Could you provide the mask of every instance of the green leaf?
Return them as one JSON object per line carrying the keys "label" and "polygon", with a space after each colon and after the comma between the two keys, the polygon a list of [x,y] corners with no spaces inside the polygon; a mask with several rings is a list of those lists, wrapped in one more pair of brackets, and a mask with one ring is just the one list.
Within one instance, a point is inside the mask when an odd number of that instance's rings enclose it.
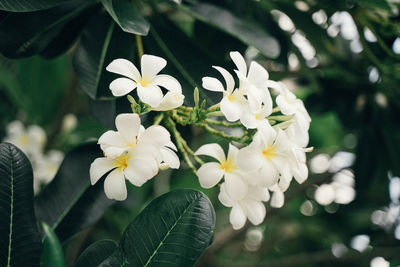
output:
{"label": "green leaf", "polygon": [[15,12],[25,12],[41,10],[51,8],[71,0],[0,0],[0,10],[10,11]]}
{"label": "green leaf", "polygon": [[0,146],[0,266],[39,266],[41,245],[39,234],[37,227],[33,206],[33,177],[31,164],[22,151],[13,145],[8,143],[1,143]]}
{"label": "green leaf", "polygon": [[367,8],[379,8],[387,11],[391,11],[392,10],[388,2],[389,1],[383,0],[355,0],[355,2],[361,5],[366,7]]}
{"label": "green leaf", "polygon": [[72,236],[86,228],[98,220],[109,206],[114,203],[105,196],[103,189],[102,183],[99,183],[94,186],[90,186],[89,168],[92,161],[96,158],[102,156],[101,151],[96,143],[89,143],[78,147],[69,152],[63,161],[57,174],[53,181],[45,188],[37,198],[35,202],[35,211],[39,221],[44,221],[55,231],[62,243]]}
{"label": "green leaf", "polygon": [[7,57],[13,58],[28,57],[37,54],[47,47],[57,35],[61,32],[63,27],[72,19],[80,14],[84,9],[93,4],[92,0],[86,1],[78,0],[47,10],[37,12],[25,13],[10,13],[0,22],[0,52]]}
{"label": "green leaf", "polygon": [[123,31],[130,33],[141,35],[147,35],[149,31],[150,25],[141,14],[134,6],[130,0],[102,0],[103,5],[107,11],[118,25],[120,26]]}
{"label": "green leaf", "polygon": [[57,236],[54,232],[46,223],[42,223],[42,225],[45,237],[43,242],[43,246],[41,262],[41,266],[44,267],[65,267],[67,266],[65,260],[63,252],[61,245]]}
{"label": "green leaf", "polygon": [[113,74],[106,71],[106,66],[113,60],[117,58],[124,58],[132,61],[135,53],[135,38],[132,34],[125,33],[118,27],[116,27],[115,22],[111,19],[107,13],[101,13],[90,21],[85,29],[81,38],[80,44],[76,50],[73,61],[74,68],[82,89],[93,99],[104,98],[108,99],[113,98],[108,85],[117,77]]}
{"label": "green leaf", "polygon": [[181,5],[181,8],[196,18],[217,28],[231,35],[245,43],[256,48],[267,57],[272,58],[278,57],[280,53],[280,47],[277,40],[266,32],[257,24],[246,19],[242,19],[235,16],[230,12],[222,8],[206,3],[198,3],[188,8]]}
{"label": "green leaf", "polygon": [[202,193],[198,191],[184,189],[173,191],[165,194],[152,201],[128,226],[123,235],[117,250],[100,266],[119,266],[123,264],[125,266],[192,266],[212,241],[215,221],[215,214],[211,203],[207,197]]}
{"label": "green leaf", "polygon": [[111,240],[101,240],[89,246],[79,257],[77,261],[74,266],[75,267],[96,267],[98,266],[105,260],[113,254],[117,247],[117,243]]}

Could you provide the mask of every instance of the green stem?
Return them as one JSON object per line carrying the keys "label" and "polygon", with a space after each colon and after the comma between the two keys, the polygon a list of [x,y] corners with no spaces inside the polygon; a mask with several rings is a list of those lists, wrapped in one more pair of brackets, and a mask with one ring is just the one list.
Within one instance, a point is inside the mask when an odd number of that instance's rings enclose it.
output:
{"label": "green stem", "polygon": [[223,131],[220,131],[214,128],[210,127],[207,123],[202,123],[204,124],[196,124],[212,134],[219,136],[230,141],[233,141],[242,143],[246,143],[250,138],[247,131],[245,131],[241,137],[232,136],[224,133]]}
{"label": "green stem", "polygon": [[222,121],[211,119],[206,119],[206,123],[214,125],[217,125],[227,127],[245,127],[239,122],[230,122]]}
{"label": "green stem", "polygon": [[156,125],[159,125],[163,119],[164,117],[164,113],[162,113],[158,114],[154,119],[154,123],[152,124]]}
{"label": "green stem", "polygon": [[143,46],[142,39],[140,35],[136,35],[136,41],[138,53],[139,58],[141,58],[143,56],[144,52]]}

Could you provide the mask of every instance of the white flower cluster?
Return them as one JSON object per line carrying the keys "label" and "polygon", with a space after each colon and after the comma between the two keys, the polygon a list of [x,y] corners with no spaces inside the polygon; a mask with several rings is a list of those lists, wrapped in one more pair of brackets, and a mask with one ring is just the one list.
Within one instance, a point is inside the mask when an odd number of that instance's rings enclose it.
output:
{"label": "white flower cluster", "polygon": [[37,194],[44,185],[49,183],[54,177],[65,155],[61,151],[55,150],[51,150],[44,154],[44,148],[46,144],[46,135],[43,129],[35,124],[25,128],[21,121],[13,121],[8,124],[6,131],[6,136],[3,141],[11,143],[18,147],[26,154],[32,165],[34,176],[34,193]]}
{"label": "white flower cluster", "polygon": [[[249,146],[239,149],[230,144],[227,158],[222,148],[217,144],[207,144],[202,146],[196,151],[195,155],[206,155],[214,158],[219,162],[209,162],[202,165],[197,172],[201,186],[205,188],[210,188],[216,185],[224,178],[220,188],[219,199],[224,206],[232,207],[230,214],[230,221],[234,229],[239,229],[243,227],[247,218],[255,225],[261,224],[267,212],[263,203],[270,200],[269,190],[273,192],[270,204],[273,207],[282,207],[284,203],[284,193],[288,188],[293,177],[300,183],[304,182],[308,175],[308,171],[305,154],[308,141],[308,131],[311,120],[302,102],[281,83],[269,80],[268,72],[260,65],[253,61],[248,70],[244,58],[237,52],[231,52],[231,57],[237,68],[235,72],[239,80],[239,86],[235,89],[234,77],[226,70],[220,67],[214,67],[224,77],[226,88],[217,78],[207,77],[203,78],[203,87],[209,90],[223,93],[223,97],[220,103],[220,108],[227,120],[231,122],[239,120],[246,128],[258,130]],[[271,126],[267,117],[273,113],[273,103],[269,88],[273,89],[277,92],[276,103],[282,114],[293,116],[288,122]]]}
{"label": "white flower cluster", "polygon": [[171,141],[169,132],[163,126],[155,125],[151,126],[146,129],[142,126],[139,115],[131,113],[117,115],[115,122],[117,131],[107,131],[99,138],[98,142],[104,153],[105,157],[95,159],[90,168],[90,178],[93,186],[104,174],[110,172],[105,179],[104,184],[105,193],[108,198],[122,201],[126,199],[127,193],[125,178],[129,180],[133,185],[140,186],[159,173],[160,169],[170,168],[179,168],[180,162],[174,151],[178,150]]}

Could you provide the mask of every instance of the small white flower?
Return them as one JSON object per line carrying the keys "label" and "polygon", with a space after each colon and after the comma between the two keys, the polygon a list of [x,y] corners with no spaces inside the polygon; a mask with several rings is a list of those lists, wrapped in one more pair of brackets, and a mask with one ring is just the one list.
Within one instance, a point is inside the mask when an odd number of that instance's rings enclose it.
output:
{"label": "small white flower", "polygon": [[[125,59],[117,59],[112,61],[107,67],[107,71],[119,74],[128,78],[117,78],[110,84],[110,88],[114,96],[122,96],[127,94],[136,88],[137,89],[140,100],[154,108],[156,108],[162,105],[159,110],[166,110],[167,107],[175,107],[183,103],[182,89],[180,83],[174,78],[172,76],[163,74],[157,75],[167,64],[166,60],[160,57],[149,55],[143,55],[141,59],[141,74],[133,63]],[[171,101],[171,94],[167,96],[164,96],[160,86],[162,86],[170,92],[172,92],[172,97],[175,101]]]}
{"label": "small white flower", "polygon": [[214,143],[212,144],[207,144],[200,147],[195,153],[195,155],[206,155],[214,158],[218,160],[218,162],[209,162],[202,165],[197,171],[197,175],[200,183],[203,188],[210,188],[216,185],[224,177],[225,182],[228,194],[233,198],[238,199],[242,198],[247,192],[247,183],[243,179],[242,174],[237,164],[237,155],[239,150],[234,146],[230,144],[229,146],[228,157],[226,157],[222,148],[218,144]]}
{"label": "small white flower", "polygon": [[235,85],[234,80],[232,76],[228,71],[223,68],[216,66],[212,66],[220,72],[224,79],[226,84],[226,90],[218,79],[211,77],[203,77],[202,82],[202,86],[206,89],[212,91],[219,92],[223,92],[223,97],[220,103],[220,107],[221,111],[225,116],[228,121],[236,121],[240,118],[242,114],[246,104],[246,100],[240,90],[234,90]]}
{"label": "small white flower", "polygon": [[232,225],[233,229],[237,230],[241,228],[245,225],[246,219],[248,218],[252,224],[257,225],[261,223],[264,219],[266,214],[266,210],[264,204],[261,202],[265,202],[269,200],[270,196],[267,188],[260,187],[256,186],[249,186],[248,190],[246,195],[239,199],[232,198],[228,192],[226,183],[224,182],[220,188],[220,192],[218,197],[220,201],[224,206],[228,207],[232,207],[230,214],[230,222]]}
{"label": "small white flower", "polygon": [[42,186],[47,184],[51,182],[55,176],[61,163],[64,158],[64,154],[60,151],[54,150],[49,150],[46,155],[36,156],[33,163],[34,167],[34,191],[36,195],[39,192]]}

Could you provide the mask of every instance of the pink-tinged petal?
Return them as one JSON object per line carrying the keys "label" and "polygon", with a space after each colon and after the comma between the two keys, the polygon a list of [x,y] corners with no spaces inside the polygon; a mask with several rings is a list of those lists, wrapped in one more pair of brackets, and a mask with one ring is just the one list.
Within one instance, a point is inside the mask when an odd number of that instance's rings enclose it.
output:
{"label": "pink-tinged petal", "polygon": [[248,75],[247,77],[250,83],[261,89],[266,89],[266,82],[268,81],[269,75],[268,73],[261,65],[254,61],[252,61],[250,65]]}
{"label": "pink-tinged petal", "polygon": [[140,137],[138,143],[145,144],[153,144],[157,146],[163,146],[170,143],[170,134],[167,129],[162,126],[158,125],[153,125],[149,127],[140,135]]}
{"label": "pink-tinged petal", "polygon": [[282,192],[278,190],[278,191],[273,192],[272,197],[270,203],[271,207],[276,208],[281,208],[284,204],[284,196],[283,192]]}
{"label": "pink-tinged petal", "polygon": [[225,183],[222,183],[220,189],[220,194],[219,192],[218,198],[223,205],[227,207],[232,207],[235,203],[235,201],[227,194],[226,185]]}
{"label": "pink-tinged petal", "polygon": [[226,85],[226,89],[229,94],[231,94],[233,92],[235,84],[233,76],[225,69],[221,67],[217,66],[214,66],[212,67],[219,71],[224,78]]}
{"label": "pink-tinged petal", "polygon": [[110,83],[109,88],[114,96],[121,96],[125,95],[129,93],[137,87],[136,83],[133,81],[127,78],[118,78],[116,79]]}
{"label": "pink-tinged petal", "polygon": [[261,151],[250,146],[243,148],[239,150],[237,158],[237,162],[239,167],[245,171],[255,171],[259,170],[262,166],[264,159],[261,154]]}
{"label": "pink-tinged petal", "polygon": [[140,118],[138,114],[130,113],[123,113],[125,114],[120,114],[117,116],[115,121],[116,127],[118,131],[131,146],[135,145],[136,143],[136,139],[138,135],[141,123]]}
{"label": "pink-tinged petal", "polygon": [[158,107],[153,107],[153,110],[158,111],[165,111],[174,109],[181,106],[183,104],[185,96],[181,93],[169,91],[166,94],[163,98],[161,102]]}
{"label": "pink-tinged petal", "polygon": [[246,221],[246,215],[244,211],[240,205],[236,205],[232,207],[230,214],[230,222],[233,228],[233,229],[238,230],[242,228],[245,225]]}
{"label": "pink-tinged petal", "polygon": [[230,52],[230,56],[237,68],[239,72],[246,76],[247,73],[247,66],[245,61],[243,57],[239,52],[235,51],[234,52]]}
{"label": "pink-tinged petal", "polygon": [[128,161],[128,166],[129,167],[125,168],[124,173],[126,177],[133,185],[137,186],[141,186],[147,181],[155,176],[158,172],[158,166],[157,162],[153,159],[147,159],[133,158]]}
{"label": "pink-tinged petal", "polygon": [[114,199],[120,201],[125,200],[127,197],[127,192],[124,175],[120,169],[116,169],[110,173],[106,178],[104,184],[104,189],[106,196],[110,199]]}
{"label": "pink-tinged petal", "polygon": [[106,68],[106,70],[110,72],[122,75],[131,79],[137,81],[139,80],[141,76],[139,72],[132,62],[129,61],[125,59],[114,59]]}
{"label": "pink-tinged petal", "polygon": [[169,75],[161,74],[162,75],[158,75],[154,78],[153,83],[159,86],[163,87],[168,90],[172,92],[178,93],[182,93],[182,89],[181,85],[178,80],[173,77]]}
{"label": "pink-tinged petal", "polygon": [[266,212],[265,206],[260,202],[249,199],[245,201],[244,201],[243,205],[245,206],[247,217],[252,224],[257,225],[261,224],[265,218]]}
{"label": "pink-tinged petal", "polygon": [[109,171],[116,167],[115,162],[114,160],[110,160],[104,157],[102,158],[97,158],[91,163],[90,168],[90,180],[92,185],[93,185],[105,174]]}
{"label": "pink-tinged petal", "polygon": [[220,108],[222,113],[223,113],[227,120],[231,122],[239,120],[242,114],[242,112],[243,108],[241,103],[236,101],[230,101],[228,97],[226,95],[222,100],[220,104]]}
{"label": "pink-tinged petal", "polygon": [[215,143],[210,143],[212,144],[206,144],[200,147],[195,153],[195,155],[204,155],[212,157],[216,159],[220,162],[226,161],[225,160],[225,154],[223,150],[219,144]]}
{"label": "pink-tinged petal", "polygon": [[244,182],[241,176],[236,173],[226,173],[224,178],[225,180],[226,188],[228,195],[232,197],[231,198],[239,200],[243,198],[247,193],[248,191],[248,187],[247,183]]}
{"label": "pink-tinged petal", "polygon": [[223,86],[221,82],[217,79],[212,77],[203,77],[202,80],[202,87],[208,90],[218,92],[223,92],[225,91]]}
{"label": "pink-tinged petal", "polygon": [[153,80],[154,77],[167,65],[167,61],[164,59],[160,57],[152,55],[148,55],[146,54],[142,56],[141,61],[141,67],[142,77],[147,80]]}
{"label": "pink-tinged petal", "polygon": [[151,107],[155,107],[159,106],[163,98],[163,94],[160,88],[156,85],[150,85],[146,87],[138,86],[137,90],[138,94],[139,97],[141,101],[151,106]]}
{"label": "pink-tinged petal", "polygon": [[168,164],[169,167],[175,169],[179,169],[180,165],[180,161],[178,156],[177,156],[175,152],[168,148],[164,147],[162,147],[160,151],[161,151],[162,157],[162,161],[167,164]]}
{"label": "pink-tinged petal", "polygon": [[219,164],[215,162],[210,162],[204,164],[198,169],[196,173],[199,179],[200,185],[204,188],[210,188],[216,185],[222,178],[224,174],[224,171],[220,168],[220,164]]}

